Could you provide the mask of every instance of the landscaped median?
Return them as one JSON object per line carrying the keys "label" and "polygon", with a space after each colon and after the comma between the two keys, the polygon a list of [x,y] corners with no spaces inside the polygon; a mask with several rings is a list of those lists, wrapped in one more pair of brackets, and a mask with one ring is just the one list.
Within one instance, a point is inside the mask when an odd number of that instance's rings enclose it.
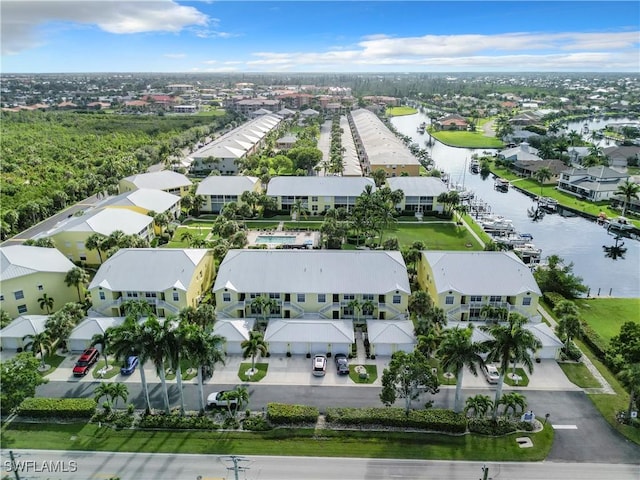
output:
{"label": "landscaped median", "polygon": [[[553,430],[550,425],[535,424],[542,429],[534,432],[531,424],[524,425],[517,416],[506,420],[501,416],[496,424],[501,436],[488,436],[487,425],[493,425],[490,418],[472,420],[448,410],[430,409],[405,411],[399,408],[328,408],[325,415],[326,423],[316,429],[320,412],[316,407],[271,403],[265,412],[234,412],[243,430],[219,430],[226,427],[210,415],[189,415],[180,420],[179,414],[135,415],[131,410],[119,412],[117,424],[104,423],[106,412],[97,413],[93,422],[79,421],[75,423],[21,423],[19,418],[2,426],[3,448],[31,448],[77,450],[219,454],[283,455],[341,457],[505,461],[540,461],[547,456],[553,441]],[[534,446],[521,449],[516,437],[528,437]],[[480,426],[485,435],[469,433],[469,423]],[[137,418],[131,429],[121,417]]]}

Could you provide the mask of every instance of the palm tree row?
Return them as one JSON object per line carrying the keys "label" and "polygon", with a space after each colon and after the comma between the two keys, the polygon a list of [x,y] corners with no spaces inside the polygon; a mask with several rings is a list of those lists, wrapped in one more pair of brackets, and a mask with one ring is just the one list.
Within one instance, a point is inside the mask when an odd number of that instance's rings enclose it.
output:
{"label": "palm tree row", "polygon": [[150,310],[145,302],[133,302],[126,306],[126,317],[124,323],[119,326],[108,329],[109,343],[107,350],[113,354],[117,361],[122,361],[132,354],[138,356],[144,397],[147,412],[152,411],[144,365],[151,360],[161,381],[162,387],[163,408],[168,413],[171,409],[166,380],[166,370],[167,364],[175,373],[179,391],[180,413],[185,414],[181,367],[184,361],[197,367],[200,409],[201,413],[205,410],[203,368],[213,369],[217,363],[224,363],[224,354],[222,348],[224,338],[212,334],[211,330],[198,323],[192,323],[189,319],[194,312],[189,312],[179,317],[168,317],[161,322]]}

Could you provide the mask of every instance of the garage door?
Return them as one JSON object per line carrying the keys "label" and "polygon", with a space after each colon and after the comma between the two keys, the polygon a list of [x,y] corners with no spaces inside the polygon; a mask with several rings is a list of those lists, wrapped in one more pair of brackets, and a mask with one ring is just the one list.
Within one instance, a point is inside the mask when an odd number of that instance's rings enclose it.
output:
{"label": "garage door", "polygon": [[15,350],[19,347],[17,346],[22,346],[22,344],[21,339],[19,339],[15,337],[4,337],[4,335],[1,339],[1,344],[3,349],[10,350]]}
{"label": "garage door", "polygon": [[225,349],[228,354],[241,354],[242,352],[242,348],[240,342],[226,342],[225,345]]}
{"label": "garage door", "polygon": [[287,343],[283,342],[269,342],[269,351],[271,355],[285,355],[287,351]]}
{"label": "garage door", "polygon": [[375,355],[380,356],[389,356],[393,353],[392,350],[392,345],[387,343],[378,343],[373,345],[373,351]]}
{"label": "garage door", "polygon": [[295,342],[291,344],[291,350],[292,354],[301,355],[305,355],[303,354],[309,353],[309,346],[308,342]]}
{"label": "garage door", "polygon": [[310,353],[313,354],[325,354],[329,351],[329,347],[327,343],[321,342],[315,342],[311,343],[311,349]]}
{"label": "garage door", "polygon": [[544,359],[554,359],[556,358],[558,353],[558,349],[555,347],[543,347],[543,348],[537,351],[535,356]]}
{"label": "garage door", "polygon": [[69,350],[72,352],[81,352],[85,350],[85,349],[89,347],[90,341],[85,339],[70,339],[69,344]]}

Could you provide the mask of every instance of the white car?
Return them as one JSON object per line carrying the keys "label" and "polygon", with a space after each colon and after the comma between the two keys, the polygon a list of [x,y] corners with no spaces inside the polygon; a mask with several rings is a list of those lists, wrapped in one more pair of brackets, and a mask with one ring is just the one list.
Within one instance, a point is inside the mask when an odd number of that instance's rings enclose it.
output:
{"label": "white car", "polygon": [[499,372],[496,366],[490,364],[486,364],[483,369],[483,372],[488,383],[493,384],[497,384],[499,379]]}
{"label": "white car", "polygon": [[212,392],[207,398],[207,406],[211,408],[218,407],[223,407],[227,408],[229,405],[233,407],[237,407],[237,399],[232,399],[234,398],[228,400],[224,398],[224,394],[228,391],[221,391],[217,392]]}
{"label": "white car", "polygon": [[324,376],[326,372],[327,359],[325,355],[315,355],[313,359],[313,367],[312,371],[314,376]]}

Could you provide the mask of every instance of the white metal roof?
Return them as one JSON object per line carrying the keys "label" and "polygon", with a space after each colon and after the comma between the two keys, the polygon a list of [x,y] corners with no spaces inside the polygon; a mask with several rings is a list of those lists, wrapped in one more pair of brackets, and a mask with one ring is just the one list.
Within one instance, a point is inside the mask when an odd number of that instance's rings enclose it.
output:
{"label": "white metal roof", "polygon": [[274,177],[269,182],[267,190],[267,195],[275,197],[284,196],[345,196],[356,197],[363,193],[366,186],[369,185],[375,190],[375,183],[371,178],[357,177],[321,176],[302,177],[296,176],[284,176],[282,177]]}
{"label": "white metal roof", "polygon": [[134,206],[142,208],[149,211],[164,212],[170,209],[178,203],[181,199],[180,197],[161,190],[142,188],[136,190],[123,193],[109,198],[97,205],[99,207],[130,206]]}
{"label": "white metal roof", "polygon": [[73,329],[69,337],[70,340],[91,340],[95,334],[103,334],[108,328],[120,326],[125,321],[125,317],[100,317],[96,316],[86,318]]}
{"label": "white metal roof", "polygon": [[121,249],[101,265],[90,285],[89,289],[101,287],[113,291],[142,291],[157,292],[174,288],[178,290],[186,291],[191,283],[195,268],[210,251],[206,249],[179,249],[130,248]]}
{"label": "white metal roof", "polygon": [[59,251],[54,248],[48,248],[32,246],[16,245],[0,248],[0,281],[4,281],[38,272],[53,272],[66,273],[74,267],[74,264]]}
{"label": "white metal roof", "polygon": [[379,320],[367,320],[367,329],[369,341],[374,344],[416,344],[413,322],[410,320]]}
{"label": "white metal roof", "polygon": [[45,330],[45,324],[48,318],[46,315],[24,315],[16,318],[8,325],[1,330],[0,331],[0,337],[7,338],[16,338],[21,339],[25,336],[39,334]]}
{"label": "white metal roof", "polygon": [[401,189],[404,193],[405,197],[421,196],[434,197],[438,197],[439,195],[448,191],[446,184],[441,179],[434,177],[408,177],[391,177],[387,179],[387,183],[392,190]]}
{"label": "white metal roof", "polygon": [[422,251],[423,257],[431,267],[437,292],[455,291],[467,295],[515,295],[526,292],[542,295],[529,267],[513,252],[498,252],[482,251],[478,252],[440,251]]}
{"label": "white metal roof", "polygon": [[236,195],[240,196],[244,191],[252,191],[259,180],[258,178],[249,176],[210,176],[199,182],[196,193],[198,195]]}
{"label": "white metal roof", "polygon": [[138,188],[146,188],[162,190],[169,189],[173,189],[192,185],[192,183],[185,175],[169,170],[162,170],[162,171],[143,173],[130,176],[123,179],[131,182]]}
{"label": "white metal roof", "polygon": [[46,236],[50,236],[67,231],[95,233],[99,233],[107,236],[117,230],[123,231],[126,234],[137,234],[149,226],[153,221],[152,217],[127,209],[105,208],[77,217],[72,217],[62,222],[52,230],[46,233]]}
{"label": "white metal roof", "polygon": [[225,338],[229,342],[241,342],[249,339],[249,332],[252,330],[256,320],[252,318],[243,318],[241,319],[218,319],[214,324],[212,333],[215,335],[219,335]]}
{"label": "white metal roof", "polygon": [[340,344],[351,344],[355,341],[353,325],[353,321],[349,320],[326,320],[320,319],[316,320],[306,319],[271,319],[265,333],[265,341],[270,342],[306,342]]}
{"label": "white metal roof", "polygon": [[406,267],[400,251],[350,251],[328,250],[230,250],[220,265],[214,288],[214,292],[226,288],[240,292],[251,293],[283,292],[290,293],[344,293],[385,294],[397,291],[409,294],[410,288]]}

